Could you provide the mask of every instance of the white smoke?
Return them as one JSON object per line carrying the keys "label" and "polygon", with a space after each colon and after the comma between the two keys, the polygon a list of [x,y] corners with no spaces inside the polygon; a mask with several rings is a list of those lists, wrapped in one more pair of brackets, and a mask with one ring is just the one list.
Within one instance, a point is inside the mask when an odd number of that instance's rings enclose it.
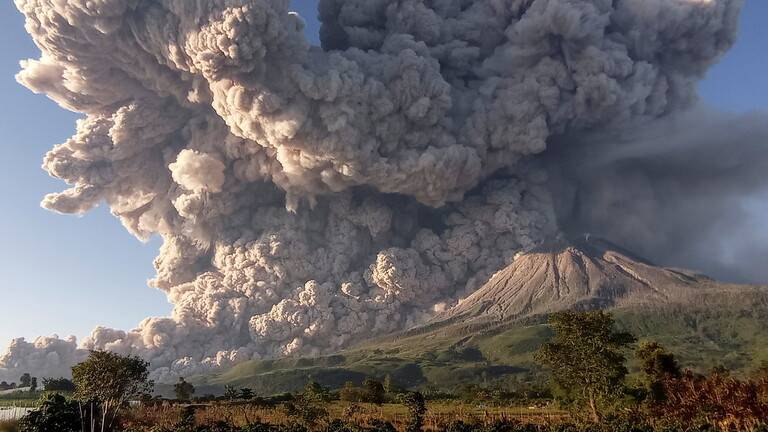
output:
{"label": "white smoke", "polygon": [[[164,290],[175,307],[170,318],[149,318],[129,332],[99,328],[81,345],[86,349],[107,349],[148,358],[159,379],[224,367],[255,357],[329,352],[361,338],[413,325],[468,294],[521,250],[555,235],[558,229],[545,171],[527,168],[526,159],[546,151],[550,138],[659,118],[695,102],[695,83],[734,41],[741,0],[641,0],[321,0],[323,48],[310,46],[302,35],[303,20],[288,10],[288,0],[105,0],[101,1],[15,0],[31,36],[42,51],[41,59],[24,61],[18,82],[85,116],[73,137],[47,154],[43,168],[72,187],[46,197],[42,206],[63,213],[82,213],[103,202],[138,239],[158,234],[164,239],[152,285]],[[81,355],[74,343],[46,340],[31,348],[19,341],[0,362],[0,377],[29,369],[42,376],[57,374]],[[37,352],[58,349],[73,354],[41,363]]]}

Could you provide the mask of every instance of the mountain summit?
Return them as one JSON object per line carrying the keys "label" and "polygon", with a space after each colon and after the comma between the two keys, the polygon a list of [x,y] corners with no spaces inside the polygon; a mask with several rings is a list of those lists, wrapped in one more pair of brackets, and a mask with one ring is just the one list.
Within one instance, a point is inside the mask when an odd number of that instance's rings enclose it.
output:
{"label": "mountain summit", "polygon": [[723,294],[754,288],[720,284],[705,276],[684,270],[659,267],[603,239],[587,235],[569,242],[560,241],[538,247],[518,255],[512,263],[494,274],[486,284],[452,308],[434,317],[429,324],[444,322],[486,321],[498,323],[568,309],[586,310],[625,307],[664,305],[691,302],[714,293]]}
{"label": "mountain summit", "polygon": [[367,340],[336,355],[326,357],[255,361],[243,364],[222,375],[206,377],[195,385],[210,385],[218,392],[226,384],[247,384],[274,392],[299,390],[310,377],[329,386],[340,386],[347,381],[361,381],[366,376],[390,376],[403,386],[435,385],[447,388],[474,383],[503,382],[509,375],[531,380],[536,369],[532,354],[553,334],[545,322],[549,313],[569,309],[585,310],[606,309],[612,312],[619,326],[640,338],[658,341],[675,353],[683,366],[704,370],[721,364],[734,371],[751,371],[768,357],[768,287],[725,284],[693,272],[658,266],[612,243],[594,236],[585,235],[572,241],[556,241],[519,254],[509,265],[497,272],[478,290],[450,309],[422,325],[409,330]]}

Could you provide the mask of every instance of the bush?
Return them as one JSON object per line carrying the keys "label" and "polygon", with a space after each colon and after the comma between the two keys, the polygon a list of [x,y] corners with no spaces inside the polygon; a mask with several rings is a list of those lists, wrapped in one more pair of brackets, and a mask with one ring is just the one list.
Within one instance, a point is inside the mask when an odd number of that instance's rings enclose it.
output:
{"label": "bush", "polygon": [[351,426],[339,419],[335,419],[325,428],[325,432],[357,432],[358,428],[354,426]]}
{"label": "bush", "polygon": [[391,423],[379,419],[375,419],[370,422],[369,428],[369,432],[397,432],[395,428]]}
{"label": "bush", "polygon": [[40,407],[24,416],[19,422],[19,432],[76,432],[80,430],[80,414],[76,403],[68,400],[63,395],[55,394],[47,394],[42,397]]}
{"label": "bush", "polygon": [[384,386],[381,382],[368,378],[363,383],[363,387],[357,387],[350,381],[346,382],[343,387],[339,391],[339,399],[343,401],[352,402],[358,402],[371,403],[379,405],[383,404],[386,400],[386,392]]}
{"label": "bush", "polygon": [[43,387],[45,391],[50,392],[75,392],[75,387],[74,383],[70,380],[65,378],[43,378]]}
{"label": "bush", "polygon": [[476,431],[476,427],[459,420],[456,420],[444,428],[445,432],[472,432]]}
{"label": "bush", "polygon": [[302,424],[311,428],[315,426],[320,422],[328,417],[328,411],[320,405],[318,401],[314,399],[308,398],[304,395],[300,395],[291,402],[287,402],[283,404],[283,410],[288,417],[298,419]]}
{"label": "bush", "polygon": [[426,411],[426,406],[424,396],[418,392],[409,392],[401,395],[401,403],[408,409],[409,415],[408,423],[406,427],[406,432],[420,432],[423,428],[423,418]]}
{"label": "bush", "polygon": [[364,402],[373,403],[379,405],[383,404],[385,400],[386,394],[383,384],[381,382],[368,378],[363,382],[364,396]]}
{"label": "bush", "polygon": [[330,401],[331,397],[330,393],[327,388],[323,387],[318,383],[314,381],[310,381],[305,387],[302,395],[305,399],[313,401],[317,403],[326,403]]}
{"label": "bush", "polygon": [[350,402],[363,402],[363,392],[361,388],[357,387],[350,381],[347,381],[339,392],[339,399],[343,401]]}

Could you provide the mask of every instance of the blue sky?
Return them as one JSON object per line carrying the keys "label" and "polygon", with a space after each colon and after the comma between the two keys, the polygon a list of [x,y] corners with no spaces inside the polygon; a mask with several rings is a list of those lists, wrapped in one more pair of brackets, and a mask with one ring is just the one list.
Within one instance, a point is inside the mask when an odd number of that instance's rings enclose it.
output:
{"label": "blue sky", "polygon": [[[160,245],[157,240],[144,244],[129,235],[103,206],[82,217],[64,216],[44,211],[38,204],[46,193],[63,189],[64,185],[41,170],[42,157],[51,147],[72,135],[77,115],[64,110],[42,96],[34,95],[14,81],[20,59],[37,58],[39,53],[23,29],[23,19],[8,0],[0,4],[0,151],[3,156],[0,174],[0,192],[3,197],[0,213],[0,238],[4,247],[0,248],[0,298],[3,306],[0,312],[0,345],[4,345],[14,336],[32,337],[52,334],[86,336],[97,324],[129,330],[147,316],[169,314],[170,307],[162,293],[146,287],[146,280],[153,275],[152,262]],[[709,75],[701,85],[702,98],[713,106],[730,111],[768,110],[768,33],[763,26],[768,14],[768,0],[747,0],[743,13],[740,39],[737,45]],[[314,0],[302,0],[293,2],[308,22],[307,33],[316,41],[318,28]],[[756,213],[768,211],[768,199],[752,203]]]}

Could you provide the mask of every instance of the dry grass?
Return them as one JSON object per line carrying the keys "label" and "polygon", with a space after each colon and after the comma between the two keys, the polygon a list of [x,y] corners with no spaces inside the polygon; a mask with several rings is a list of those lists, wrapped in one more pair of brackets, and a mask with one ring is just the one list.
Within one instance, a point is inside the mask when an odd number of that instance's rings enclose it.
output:
{"label": "dry grass", "polygon": [[18,421],[16,420],[0,420],[0,432],[16,432],[18,429]]}
{"label": "dry grass", "polygon": [[[425,431],[439,431],[444,429],[444,425],[459,420],[469,423],[479,423],[488,424],[501,420],[517,420],[529,423],[556,423],[567,419],[567,414],[560,411],[546,409],[478,407],[459,403],[430,403],[425,418]],[[243,403],[219,403],[196,406],[196,422],[200,425],[209,425],[222,420],[237,426],[244,426],[250,423],[259,422],[280,425],[287,424],[295,420],[289,417],[281,407],[267,408]],[[386,420],[402,431],[407,422],[408,414],[404,406],[397,404],[385,404],[380,406],[362,403],[336,402],[327,405],[329,419],[341,419],[360,425],[369,425],[372,420]],[[183,408],[179,406],[137,407],[126,413],[123,422],[126,427],[149,428],[153,426],[170,427],[180,420]]]}

